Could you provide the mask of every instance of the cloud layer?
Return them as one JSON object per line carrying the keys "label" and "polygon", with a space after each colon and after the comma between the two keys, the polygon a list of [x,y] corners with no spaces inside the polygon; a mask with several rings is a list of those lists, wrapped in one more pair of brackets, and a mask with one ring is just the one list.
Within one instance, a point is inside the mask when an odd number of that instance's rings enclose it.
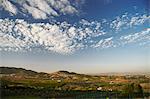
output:
{"label": "cloud layer", "polygon": [[0,19],[0,46],[1,50],[10,51],[29,51],[37,48],[38,49],[55,52],[63,54],[66,54],[75,52],[76,50],[88,48],[98,48],[102,49],[105,48],[121,46],[127,44],[133,43],[144,44],[149,44],[150,38],[150,29],[148,28],[144,28],[146,29],[135,33],[124,33],[120,35],[117,34],[117,32],[114,35],[109,29],[105,29],[105,25],[114,31],[123,31],[121,30],[132,28],[135,26],[141,25],[149,21],[149,16],[143,15],[141,15],[129,17],[127,15],[123,14],[123,15],[117,17],[113,20],[93,21],[88,21],[83,19],[80,21],[74,24],[70,24],[66,22],[47,23],[27,23],[26,21],[19,19],[14,20],[6,19]]}
{"label": "cloud layer", "polygon": [[[30,51],[35,49],[38,50],[38,49],[55,52],[63,54],[73,53],[77,50],[89,48],[96,48],[101,49],[120,46],[132,43],[136,43],[141,45],[145,45],[150,43],[150,29],[146,27],[142,29],[135,33],[134,32],[130,33],[122,33],[126,30],[132,30],[138,26],[144,25],[149,22],[150,17],[146,14],[139,14],[131,15],[125,12],[124,14],[117,16],[111,20],[105,19],[93,21],[82,19],[78,22],[70,24],[71,23],[66,22],[40,23],[29,23],[22,19],[13,19],[15,20],[4,18],[0,20],[0,50],[11,51]],[[0,11],[5,10],[3,11],[8,12],[12,16],[22,15],[26,18],[31,16],[35,19],[53,19],[55,17],[68,14],[78,14],[79,12],[77,6],[80,2],[77,0],[73,1],[76,3],[71,3],[70,0],[0,0]]]}
{"label": "cloud layer", "polygon": [[54,51],[60,53],[70,53],[75,51],[76,50],[86,46],[88,41],[88,39],[92,39],[92,37],[98,36],[104,34],[103,31],[97,30],[99,29],[95,30],[90,29],[90,27],[77,27],[67,23],[67,22],[58,23],[58,24],[41,23],[37,23],[29,24],[24,21],[19,19],[14,21],[13,20],[5,19],[6,20],[1,19],[0,22],[0,34],[1,42],[0,44],[1,48],[5,48],[7,50],[6,48],[13,49],[22,50],[28,50],[34,48],[38,48],[36,47],[42,48],[48,50]]}

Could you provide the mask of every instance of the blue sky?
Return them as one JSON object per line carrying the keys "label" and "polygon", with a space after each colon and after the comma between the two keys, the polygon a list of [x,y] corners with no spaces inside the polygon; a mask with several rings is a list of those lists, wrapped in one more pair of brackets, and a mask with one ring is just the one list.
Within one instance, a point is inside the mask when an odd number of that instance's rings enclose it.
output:
{"label": "blue sky", "polygon": [[53,72],[59,70],[65,70],[77,72],[82,73],[93,73],[116,72],[148,72],[149,67],[150,53],[150,32],[149,21],[150,17],[148,13],[149,12],[148,5],[150,0],[57,0],[59,1],[51,0],[0,0],[0,35],[1,65],[6,66],[10,66],[21,67],[38,71]]}

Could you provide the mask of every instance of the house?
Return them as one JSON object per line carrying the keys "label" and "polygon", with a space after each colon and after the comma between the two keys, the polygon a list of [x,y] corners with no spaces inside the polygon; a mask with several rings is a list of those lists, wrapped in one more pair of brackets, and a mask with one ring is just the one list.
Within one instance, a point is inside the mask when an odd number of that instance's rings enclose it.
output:
{"label": "house", "polygon": [[102,87],[98,87],[97,90],[102,90]]}

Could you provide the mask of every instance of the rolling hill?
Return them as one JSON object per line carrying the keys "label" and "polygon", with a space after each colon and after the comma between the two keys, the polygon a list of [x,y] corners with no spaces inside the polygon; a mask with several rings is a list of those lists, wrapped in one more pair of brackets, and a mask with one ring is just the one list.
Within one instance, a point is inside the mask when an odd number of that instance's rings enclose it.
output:
{"label": "rolling hill", "polygon": [[30,70],[22,69],[24,68],[9,67],[0,67],[0,74],[3,75],[12,75],[17,76],[21,77],[19,76],[24,77],[29,77],[27,76],[32,77],[47,79],[71,79],[73,77],[80,76],[78,75],[82,75],[84,74],[79,74],[72,72],[65,71],[63,70],[51,73],[38,72]]}

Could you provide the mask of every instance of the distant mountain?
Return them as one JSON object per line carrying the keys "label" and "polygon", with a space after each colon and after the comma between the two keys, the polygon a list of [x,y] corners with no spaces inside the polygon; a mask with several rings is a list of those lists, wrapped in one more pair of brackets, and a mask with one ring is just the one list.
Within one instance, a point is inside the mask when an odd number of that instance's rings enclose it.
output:
{"label": "distant mountain", "polygon": [[63,70],[52,73],[37,72],[36,71],[28,70],[22,68],[10,67],[0,67],[0,74],[9,75],[14,74],[12,75],[19,76],[25,77],[23,76],[28,77],[33,77],[45,79],[73,79],[71,78],[76,77],[82,74],[79,74],[72,72],[65,71]]}
{"label": "distant mountain", "polygon": [[0,74],[14,74],[27,75],[37,75],[39,73],[31,70],[27,70],[22,68],[10,67],[0,67]]}

